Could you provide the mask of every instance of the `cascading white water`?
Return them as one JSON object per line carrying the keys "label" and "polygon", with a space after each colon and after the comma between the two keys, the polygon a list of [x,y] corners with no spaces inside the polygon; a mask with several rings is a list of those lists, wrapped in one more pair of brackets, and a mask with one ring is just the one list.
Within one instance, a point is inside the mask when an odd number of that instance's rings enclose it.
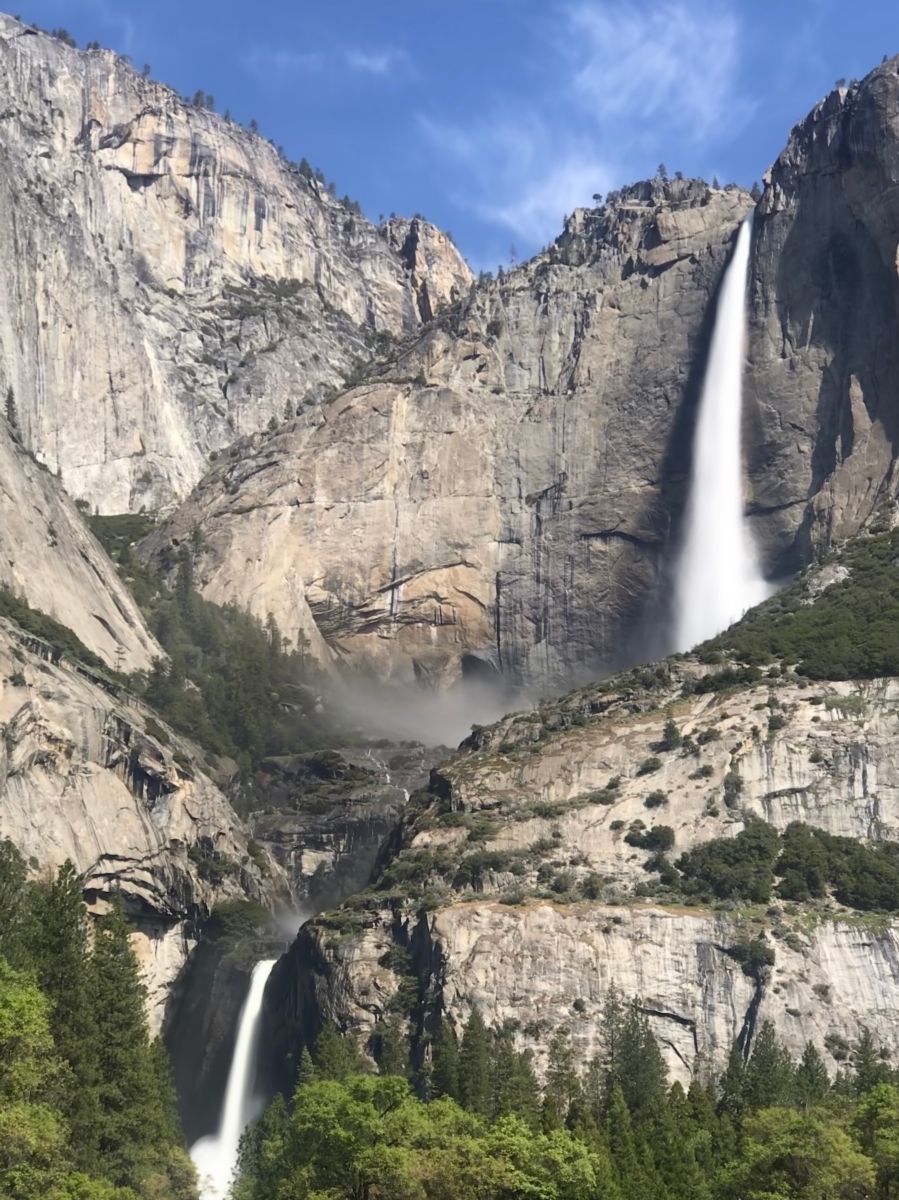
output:
{"label": "cascading white water", "polygon": [[761,576],[755,547],[744,515],[741,440],[743,354],[746,332],[745,301],[753,222],[750,214],[739,231],[736,246],[721,285],[694,439],[692,469],[685,521],[685,535],[676,573],[674,615],[675,650],[685,652],[740,619],[745,611],[765,598],[772,591]]}
{"label": "cascading white water", "polygon": [[259,1115],[260,1105],[254,1091],[254,1075],[259,1037],[264,989],[276,960],[265,960],[256,964],[252,972],[249,991],[239,1016],[236,1042],[227,1082],[224,1105],[217,1135],[205,1137],[196,1142],[190,1152],[200,1180],[200,1192],[203,1200],[226,1200],[237,1163],[240,1137],[247,1125]]}

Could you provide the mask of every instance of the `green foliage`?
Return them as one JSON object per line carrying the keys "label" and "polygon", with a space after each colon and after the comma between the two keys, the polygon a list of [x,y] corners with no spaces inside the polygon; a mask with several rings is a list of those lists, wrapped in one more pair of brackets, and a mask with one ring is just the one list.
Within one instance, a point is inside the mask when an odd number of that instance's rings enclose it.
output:
{"label": "green foliage", "polygon": [[665,825],[656,825],[647,830],[632,828],[625,836],[625,843],[639,848],[664,853],[672,848],[675,842],[675,834],[672,827]]}
{"label": "green foliage", "polygon": [[288,649],[272,616],[264,623],[233,605],[219,606],[203,599],[194,588],[192,555],[203,548],[198,537],[170,558],[168,565],[176,571],[172,589],[137,558],[135,544],[153,528],[153,519],[138,514],[90,517],[90,527],[117,564],[169,660],[156,660],[150,670],[132,675],[128,685],[175,728],[214,755],[227,755],[237,761],[243,774],[245,803],[251,803],[255,775],[264,760],[320,746],[336,734],[317,708],[316,686],[321,678],[302,648]]}
{"label": "green foliage", "polygon": [[662,762],[658,757],[652,756],[642,761],[638,767],[636,773],[637,776],[642,776],[653,773],[661,768]]}
{"label": "green foliage", "polygon": [[746,1119],[740,1155],[722,1170],[717,1194],[723,1200],[857,1200],[874,1195],[875,1171],[873,1163],[857,1149],[848,1133],[828,1114],[815,1111],[805,1113],[784,1107],[766,1109]]}
{"label": "green foliage", "polygon": [[[767,1023],[759,1028],[746,1058],[736,1045],[718,1090],[694,1082],[686,1096],[679,1084],[668,1087],[666,1068],[645,1012],[610,989],[600,1024],[601,1052],[579,1072],[569,1029],[557,1026],[549,1039],[542,1103],[528,1057],[515,1051],[515,1027],[489,1031],[475,1009],[465,1029],[468,1081],[461,1083],[456,1040],[446,1020],[439,1025],[434,1045],[429,1101],[414,1096],[407,1079],[346,1069],[356,1051],[340,1052],[337,1031],[327,1032],[333,1069],[318,1066],[305,1053],[292,1106],[279,1097],[243,1140],[235,1200],[339,1200],[381,1196],[411,1200],[811,1200],[866,1200],[891,1196],[899,1175],[899,1086],[875,1047],[861,1039],[852,1050],[853,1073],[832,1085],[818,1053],[810,1046],[795,1065]],[[539,1023],[527,1032],[537,1037],[546,1027]],[[862,1061],[880,1065],[873,1076]],[[462,1105],[454,1093],[468,1095]]]}
{"label": "green foliage", "polygon": [[899,674],[899,529],[854,540],[842,551],[838,560],[848,571],[847,577],[826,587],[807,604],[804,580],[797,580],[768,601],[749,612],[738,624],[706,645],[708,649],[728,650],[748,663],[766,663],[777,659],[796,666],[801,674],[814,679],[859,679]]}
{"label": "green foliage", "polygon": [[669,751],[679,748],[683,742],[683,737],[676,723],[673,719],[669,718],[665,723],[661,745],[662,749]]}
{"label": "green foliage", "polygon": [[16,1200],[196,1200],[194,1173],[181,1142],[165,1050],[149,1041],[141,985],[124,918],[116,907],[101,921],[92,944],[81,894],[82,882],[68,862],[53,879],[27,885],[23,865],[9,843],[0,844],[0,927],[3,947],[15,963],[0,955],[0,1197]]}
{"label": "green foliage", "polygon": [[4,617],[16,624],[24,631],[48,643],[52,649],[55,662],[67,657],[97,670],[106,671],[106,664],[84,645],[73,631],[41,611],[31,607],[25,599],[20,599],[0,586],[0,617]]}
{"label": "green foliage", "polygon": [[706,899],[721,899],[738,898],[763,903],[770,898],[774,882],[774,868],[780,847],[780,837],[773,827],[757,819],[750,819],[743,830],[734,837],[713,839],[697,846],[679,858],[675,864],[682,877],[682,887],[685,892]]}
{"label": "green foliage", "polygon": [[862,911],[894,912],[899,910],[899,843],[886,841],[873,845],[867,845],[849,838],[839,837],[793,822],[783,833],[783,847],[778,867],[781,878],[777,891],[784,899],[803,900],[825,896],[829,889],[839,902]]}

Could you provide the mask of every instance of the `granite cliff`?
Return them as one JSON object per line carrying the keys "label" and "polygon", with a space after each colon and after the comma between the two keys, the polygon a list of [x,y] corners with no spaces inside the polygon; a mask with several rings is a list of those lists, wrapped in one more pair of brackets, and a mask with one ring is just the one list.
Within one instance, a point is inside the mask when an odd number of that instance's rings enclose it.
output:
{"label": "granite cliff", "polygon": [[86,901],[94,912],[102,912],[113,894],[119,895],[135,928],[134,942],[148,990],[148,1005],[154,1030],[162,1023],[168,993],[215,905],[249,898],[269,908],[287,899],[286,880],[261,848],[256,847],[223,794],[204,772],[193,748],[156,720],[150,712],[96,674],[69,662],[59,662],[53,647],[1,621],[0,638],[0,838],[10,838],[36,872],[52,871],[69,859],[83,876]]}
{"label": "granite cliff", "polygon": [[0,388],[15,392],[24,443],[54,471],[61,471],[69,493],[108,513],[157,508],[187,493],[218,449],[333,392],[393,340],[416,330],[425,315],[469,287],[471,272],[447,238],[422,221],[380,230],[285,161],[270,142],[211,112],[191,106],[169,88],[142,76],[111,50],[79,51],[8,16],[0,15],[0,288],[8,299],[0,316]]}
{"label": "granite cliff", "polygon": [[[283,628],[308,638],[322,659],[371,666],[382,675],[451,682],[470,669],[502,672],[512,683],[568,682],[578,671],[628,660],[636,651],[665,651],[663,586],[679,532],[695,408],[717,285],[738,225],[753,205],[740,189],[714,190],[696,181],[655,181],[608,197],[603,208],[576,211],[550,250],[471,293],[429,327],[400,356],[308,418],[251,441],[210,473],[148,548],[152,554],[199,527],[205,540],[198,570],[208,595],[275,612]],[[749,297],[749,344],[745,385],[749,507],[769,578],[782,578],[860,528],[880,495],[892,489],[899,383],[896,336],[899,138],[899,60],[893,59],[854,86],[833,91],[797,128],[769,174],[757,209]]]}

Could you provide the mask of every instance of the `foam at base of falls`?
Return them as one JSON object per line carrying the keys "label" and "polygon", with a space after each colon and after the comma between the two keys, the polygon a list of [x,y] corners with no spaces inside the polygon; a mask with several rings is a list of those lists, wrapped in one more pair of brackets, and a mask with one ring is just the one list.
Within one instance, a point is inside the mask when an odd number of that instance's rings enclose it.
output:
{"label": "foam at base of falls", "polygon": [[276,960],[265,960],[256,964],[251,975],[250,987],[239,1016],[236,1042],[229,1072],[221,1120],[217,1134],[201,1138],[191,1147],[190,1154],[198,1173],[202,1200],[226,1200],[237,1164],[240,1137],[247,1125],[259,1115],[261,1106],[254,1092],[254,1081],[263,999],[265,987]]}
{"label": "foam at base of falls", "polygon": [[751,245],[752,219],[750,214],[740,229],[734,252],[722,281],[697,420],[683,544],[677,568],[674,609],[674,649],[685,652],[736,622],[749,608],[765,599],[773,590],[761,575],[756,550],[744,514],[741,440],[743,355],[746,332],[746,291]]}

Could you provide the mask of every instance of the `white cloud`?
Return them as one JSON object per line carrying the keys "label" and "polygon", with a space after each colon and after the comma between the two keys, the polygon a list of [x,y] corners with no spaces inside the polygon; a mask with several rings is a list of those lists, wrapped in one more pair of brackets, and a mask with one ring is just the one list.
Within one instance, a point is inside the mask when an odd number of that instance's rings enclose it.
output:
{"label": "white cloud", "polygon": [[541,92],[527,106],[497,107],[466,126],[419,117],[419,125],[433,149],[454,161],[465,184],[456,199],[464,207],[535,246],[558,234],[563,213],[590,202],[593,193],[606,191],[652,170],[660,158],[677,163],[678,150],[689,146],[703,154],[739,132],[751,114],[752,106],[738,90],[742,25],[734,8],[717,0],[658,0],[624,5],[614,0],[579,0],[539,31]]}
{"label": "white cloud", "polygon": [[593,146],[547,125],[536,112],[498,115],[468,130],[420,117],[419,124],[431,144],[447,157],[455,158],[465,178],[465,187],[455,198],[463,206],[534,246],[557,234],[562,214],[589,202],[593,193],[606,191],[615,177],[614,168],[598,154]]}
{"label": "white cloud", "polygon": [[403,51],[392,48],[379,50],[354,50],[346,52],[345,59],[348,66],[353,70],[375,76],[385,76],[404,64],[407,58]]}
{"label": "white cloud", "polygon": [[568,32],[572,45],[578,48],[570,54],[575,66],[573,89],[575,98],[592,112],[597,123],[624,120],[628,125],[654,123],[657,129],[676,130],[699,142],[748,115],[745,101],[734,93],[742,30],[736,12],[718,3],[668,0],[648,7],[626,7],[584,2],[569,10]]}

